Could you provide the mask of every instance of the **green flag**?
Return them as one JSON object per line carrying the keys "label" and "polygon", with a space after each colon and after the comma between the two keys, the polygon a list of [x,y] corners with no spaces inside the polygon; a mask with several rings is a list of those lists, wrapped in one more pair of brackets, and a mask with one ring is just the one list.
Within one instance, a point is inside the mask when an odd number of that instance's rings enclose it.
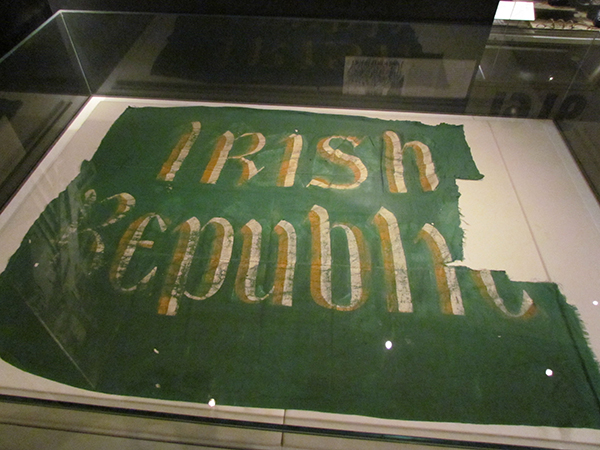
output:
{"label": "green flag", "polygon": [[460,223],[458,179],[480,180],[461,126],[369,119],[360,117],[237,108],[129,108],[113,125],[91,160],[83,162],[79,176],[39,216],[0,278],[0,356],[25,371],[86,389],[115,394],[226,405],[309,410],[409,420],[600,428],[599,372],[576,313],[552,283],[512,282],[504,272],[472,269],[449,264],[463,259],[463,233]]}

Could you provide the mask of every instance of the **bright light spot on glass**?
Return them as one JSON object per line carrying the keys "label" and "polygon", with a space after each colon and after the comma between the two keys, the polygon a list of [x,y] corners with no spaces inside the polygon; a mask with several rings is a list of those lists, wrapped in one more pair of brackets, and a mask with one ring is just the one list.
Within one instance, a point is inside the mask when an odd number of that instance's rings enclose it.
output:
{"label": "bright light spot on glass", "polygon": [[555,78],[552,76],[551,76],[549,77],[549,81],[551,81]]}
{"label": "bright light spot on glass", "polygon": [[153,349],[154,353],[159,354],[159,350],[155,348]]}
{"label": "bright light spot on glass", "polygon": [[385,346],[388,350],[392,348],[393,344],[392,342],[388,340],[388,341],[385,342]]}
{"label": "bright light spot on glass", "polygon": [[498,338],[501,338],[501,335],[498,335]]}
{"label": "bright light spot on glass", "polygon": [[36,262],[34,265],[34,267],[38,267],[39,266],[39,262]]}
{"label": "bright light spot on glass", "polygon": [[155,385],[156,388],[160,388],[162,386],[158,383],[156,384]]}
{"label": "bright light spot on glass", "polygon": [[215,406],[216,405],[216,401],[215,400],[211,398],[208,403],[209,407],[211,407],[211,408]]}
{"label": "bright light spot on glass", "polygon": [[549,377],[553,376],[553,371],[550,369],[546,369],[545,374]]}
{"label": "bright light spot on glass", "polygon": [[600,303],[598,301],[594,301],[592,302],[594,306],[596,306]]}

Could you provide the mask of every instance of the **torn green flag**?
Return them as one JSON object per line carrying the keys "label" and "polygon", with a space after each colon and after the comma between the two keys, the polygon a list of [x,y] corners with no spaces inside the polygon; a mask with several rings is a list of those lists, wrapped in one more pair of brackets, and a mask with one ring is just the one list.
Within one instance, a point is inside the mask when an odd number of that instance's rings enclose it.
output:
{"label": "torn green flag", "polygon": [[211,399],[225,405],[308,410],[408,420],[600,428],[598,368],[574,308],[568,305],[555,284],[512,282],[503,272],[471,269],[450,264],[463,258],[457,179],[480,180],[461,126],[372,119],[349,116],[237,108],[190,107],[186,108],[129,108],[113,125],[91,160],[83,163],[80,174],[45,210],[26,235],[0,279],[0,355],[6,361],[26,371],[72,385],[105,393],[204,403]]}

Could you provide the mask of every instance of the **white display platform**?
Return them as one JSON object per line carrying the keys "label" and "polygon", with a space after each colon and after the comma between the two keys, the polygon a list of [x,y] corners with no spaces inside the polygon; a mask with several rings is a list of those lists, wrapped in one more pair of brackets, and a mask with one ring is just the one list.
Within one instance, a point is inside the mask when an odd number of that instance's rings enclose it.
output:
{"label": "white display platform", "polygon": [[[511,279],[517,281],[551,281],[557,283],[569,303],[577,307],[589,336],[589,343],[596,355],[600,355],[600,306],[596,304],[600,295],[600,207],[579,171],[560,135],[551,121],[315,108],[284,107],[284,109],[319,113],[355,115],[394,120],[414,120],[433,125],[440,123],[462,124],[476,164],[485,179],[477,181],[457,181],[461,195],[459,202],[465,234],[465,260],[455,263],[475,269],[505,270]],[[600,431],[543,427],[487,425],[402,421],[301,411],[214,406],[109,395],[74,388],[26,373],[0,361],[0,394],[187,415],[378,433],[571,449],[600,448]],[[227,106],[223,104],[96,97],[92,98],[0,216],[0,271],[4,270],[9,258],[18,248],[24,235],[48,203],[58,195],[78,173],[83,160],[90,159],[113,122],[129,106]],[[251,108],[282,109],[274,106],[235,104]],[[302,435],[295,435],[296,443],[290,446],[303,447]],[[280,446],[271,436],[262,446]]]}

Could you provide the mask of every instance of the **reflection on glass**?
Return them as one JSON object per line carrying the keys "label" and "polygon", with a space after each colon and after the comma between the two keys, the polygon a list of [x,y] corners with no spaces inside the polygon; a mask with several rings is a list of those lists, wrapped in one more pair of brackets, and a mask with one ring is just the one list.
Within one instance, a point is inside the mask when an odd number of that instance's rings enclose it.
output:
{"label": "reflection on glass", "polygon": [[36,164],[38,160],[63,130],[86,100],[89,93],[85,80],[76,62],[76,58],[67,36],[62,20],[55,19],[50,21],[19,46],[0,59],[0,206],[5,203]]}

